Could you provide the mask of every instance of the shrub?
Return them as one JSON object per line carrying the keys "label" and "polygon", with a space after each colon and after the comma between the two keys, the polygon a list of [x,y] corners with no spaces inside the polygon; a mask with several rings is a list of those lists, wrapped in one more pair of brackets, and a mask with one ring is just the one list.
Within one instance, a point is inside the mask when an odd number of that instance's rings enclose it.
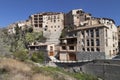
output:
{"label": "shrub", "polygon": [[44,53],[42,52],[36,52],[32,53],[32,55],[30,59],[31,60],[38,63],[42,63],[44,60]]}
{"label": "shrub", "polygon": [[17,51],[13,53],[13,56],[16,58],[20,59],[22,61],[26,61],[24,60],[28,59],[28,51],[23,51],[25,50],[21,51]]}

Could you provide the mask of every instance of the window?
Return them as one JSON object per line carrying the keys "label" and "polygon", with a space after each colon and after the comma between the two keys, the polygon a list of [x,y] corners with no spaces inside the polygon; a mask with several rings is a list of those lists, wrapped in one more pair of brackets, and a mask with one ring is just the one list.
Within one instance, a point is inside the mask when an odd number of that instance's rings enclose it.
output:
{"label": "window", "polygon": [[53,46],[50,46],[50,51],[53,51]]}
{"label": "window", "polygon": [[34,18],[34,20],[38,20],[38,18]]}
{"label": "window", "polygon": [[81,49],[84,51],[85,51],[85,48]]}
{"label": "window", "polygon": [[94,35],[94,34],[93,30],[90,30],[91,36],[92,38]]}
{"label": "window", "polygon": [[84,38],[85,34],[84,36],[84,31],[81,31],[81,38]]}
{"label": "window", "polygon": [[113,47],[115,47],[115,44],[113,44]]}
{"label": "window", "polygon": [[62,49],[65,50],[66,50],[66,46],[62,46]]}
{"label": "window", "polygon": [[42,18],[39,18],[39,20],[42,20]]}
{"label": "window", "polygon": [[99,37],[99,29],[96,29],[96,37]]}
{"label": "window", "polygon": [[83,37],[84,35],[84,31],[81,31],[82,35]]}
{"label": "window", "polygon": [[77,36],[77,33],[74,33],[74,36]]}
{"label": "window", "polygon": [[94,41],[95,40],[91,39],[91,46],[94,46]]}
{"label": "window", "polygon": [[56,22],[55,18],[54,20],[54,24]]}
{"label": "window", "polygon": [[90,51],[89,47],[88,49],[87,47],[87,51]]}
{"label": "window", "polygon": [[56,16],[54,16],[54,19],[56,19]]}
{"label": "window", "polygon": [[96,46],[100,46],[100,42],[99,39],[96,39]]}
{"label": "window", "polygon": [[35,24],[35,27],[38,27],[38,24]]}
{"label": "window", "polygon": [[50,27],[53,28],[53,26]]}
{"label": "window", "polygon": [[39,23],[36,21],[34,21],[34,23]]}
{"label": "window", "polygon": [[42,28],[42,24],[38,24],[40,25],[38,26]]}
{"label": "window", "polygon": [[44,30],[45,31],[47,31],[46,27]]}
{"label": "window", "polygon": [[89,30],[86,30],[86,36],[89,36]]}
{"label": "window", "polygon": [[74,50],[74,46],[69,46],[70,51],[71,50]]}
{"label": "window", "polygon": [[38,15],[34,15],[34,17],[38,17]]}
{"label": "window", "polygon": [[106,38],[106,46],[108,46],[108,40]]}
{"label": "window", "polygon": [[94,51],[94,48],[91,48],[91,51]]}
{"label": "window", "polygon": [[87,46],[89,46],[89,40],[87,40]]}
{"label": "window", "polygon": [[106,30],[106,38],[107,36],[107,28]]}
{"label": "window", "polygon": [[95,48],[97,49],[95,50],[99,52],[101,50],[99,48]]}

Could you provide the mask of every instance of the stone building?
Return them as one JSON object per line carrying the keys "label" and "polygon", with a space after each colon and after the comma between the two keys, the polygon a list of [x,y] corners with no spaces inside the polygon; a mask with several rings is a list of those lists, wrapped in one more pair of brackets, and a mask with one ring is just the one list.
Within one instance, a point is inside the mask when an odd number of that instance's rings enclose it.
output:
{"label": "stone building", "polygon": [[30,53],[38,51],[39,52],[40,51],[44,53],[45,60],[46,62],[53,61],[59,61],[54,57],[57,56],[57,50],[58,52],[57,48],[58,49],[56,45],[54,44],[40,43],[33,43],[28,46],[29,47],[29,51]]}
{"label": "stone building", "polygon": [[[63,38],[59,39],[61,40],[60,47],[60,51],[59,55],[60,55],[59,59],[62,60],[68,61],[71,60],[71,61],[75,60],[79,61],[80,60],[85,60],[102,59],[110,59],[114,57],[118,52],[118,44],[117,27],[116,28],[115,23],[112,19],[104,18],[97,18],[91,17],[89,16],[88,18],[83,20],[84,21],[77,22],[79,23],[75,25],[75,24],[74,20],[72,24],[72,21],[70,25],[69,23],[66,25],[73,27],[73,29],[72,30],[68,30],[67,36]],[[77,14],[77,10],[73,10],[76,11]],[[82,18],[78,19],[81,20],[81,19]]]}
{"label": "stone building", "polygon": [[29,19],[29,21],[30,19],[33,27],[34,32],[38,32],[42,31],[43,32],[43,36],[47,38],[47,43],[51,43],[49,44],[53,43],[58,44],[59,42],[59,40],[58,40],[61,34],[61,32],[64,27],[64,14],[62,13],[50,12],[46,12],[44,13],[40,13],[31,15]]}
{"label": "stone building", "polygon": [[118,43],[119,53],[120,51],[120,26],[117,27],[118,31]]}
{"label": "stone building", "polygon": [[66,13],[65,18],[65,26],[70,27],[74,27],[72,26],[77,27],[81,25],[83,25],[79,23],[87,20],[91,18],[91,14],[90,13],[86,13],[81,9],[76,9],[74,10],[69,11],[71,12]]}
{"label": "stone building", "polygon": [[39,14],[34,14],[29,16],[29,19],[32,25],[34,32],[38,32],[42,31],[43,16],[42,13],[37,13]]}

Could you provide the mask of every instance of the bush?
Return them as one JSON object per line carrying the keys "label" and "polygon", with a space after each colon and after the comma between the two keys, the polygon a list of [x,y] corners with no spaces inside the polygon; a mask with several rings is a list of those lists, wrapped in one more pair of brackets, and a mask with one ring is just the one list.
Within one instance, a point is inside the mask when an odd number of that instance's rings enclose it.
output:
{"label": "bush", "polygon": [[32,53],[32,55],[30,59],[31,60],[38,63],[42,63],[44,60],[44,53],[42,52],[36,52]]}
{"label": "bush", "polygon": [[21,51],[17,51],[13,53],[13,56],[16,58],[20,59],[22,61],[26,61],[24,60],[28,59],[28,51],[23,51],[25,50]]}

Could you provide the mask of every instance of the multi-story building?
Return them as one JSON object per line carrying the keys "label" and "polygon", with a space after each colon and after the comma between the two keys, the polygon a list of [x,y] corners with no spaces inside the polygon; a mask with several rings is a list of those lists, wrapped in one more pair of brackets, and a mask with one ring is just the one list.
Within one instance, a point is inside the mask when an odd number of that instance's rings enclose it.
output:
{"label": "multi-story building", "polygon": [[72,24],[74,25],[74,23],[69,24],[66,25],[73,27],[73,30],[69,30],[67,36],[65,38],[61,38],[60,51],[59,56],[60,54],[60,60],[85,60],[102,59],[109,59],[115,57],[118,52],[118,44],[117,27],[115,26],[115,22],[111,19],[105,18],[97,18],[91,17],[89,18],[79,22],[78,25],[80,25],[76,27],[76,26],[77,25],[73,26],[70,25]]}
{"label": "multi-story building", "polygon": [[81,24],[79,23],[87,20],[91,18],[91,14],[90,13],[86,13],[81,9],[74,9],[76,10],[71,10],[70,12],[65,15],[65,26],[70,27],[74,27],[72,26],[77,27],[81,25]]}
{"label": "multi-story building", "polygon": [[32,25],[33,29],[35,32],[39,32],[43,30],[42,29],[43,17],[42,13],[37,13],[39,14],[34,14],[30,16],[29,15],[29,19]]}
{"label": "multi-story building", "polygon": [[32,22],[33,29],[35,32],[39,32],[42,31],[43,32],[43,36],[47,38],[47,42],[49,43],[53,43],[58,44],[59,42],[59,40],[58,40],[61,34],[61,32],[64,27],[64,14],[63,13],[49,12],[44,12],[46,13],[41,13],[35,14],[30,16],[31,24]]}
{"label": "multi-story building", "polygon": [[118,43],[119,53],[120,51],[120,26],[117,27],[118,31]]}
{"label": "multi-story building", "polygon": [[[117,26],[116,28],[115,23],[112,19],[104,18],[99,18],[91,17],[93,16],[89,13],[84,12],[82,9],[75,9],[77,10],[72,10],[64,16],[64,13],[48,12],[40,13],[31,15],[27,21],[21,23],[17,23],[18,26],[22,27],[28,25],[33,27],[33,31],[36,32],[43,32],[43,36],[47,38],[47,40],[45,44],[30,45],[29,47],[32,49],[32,48],[40,50],[43,48],[44,48],[44,50],[48,51],[48,55],[53,57],[49,57],[52,59],[55,59],[55,57],[57,54],[57,52],[59,52],[58,55],[59,55],[59,59],[63,61],[77,61],[84,60],[103,59],[109,59],[115,56],[118,52],[118,34],[120,28],[118,26],[118,33],[117,31]],[[69,29],[66,36],[60,39],[60,47],[59,51],[55,49],[59,42],[59,38],[63,29],[64,29],[64,26],[68,28],[66,29]],[[15,32],[14,29],[14,27],[10,27],[10,33],[11,31]],[[52,47],[49,46],[53,46],[53,52],[52,52],[48,50],[52,50]],[[16,26],[16,24],[12,24],[15,26]]]}

